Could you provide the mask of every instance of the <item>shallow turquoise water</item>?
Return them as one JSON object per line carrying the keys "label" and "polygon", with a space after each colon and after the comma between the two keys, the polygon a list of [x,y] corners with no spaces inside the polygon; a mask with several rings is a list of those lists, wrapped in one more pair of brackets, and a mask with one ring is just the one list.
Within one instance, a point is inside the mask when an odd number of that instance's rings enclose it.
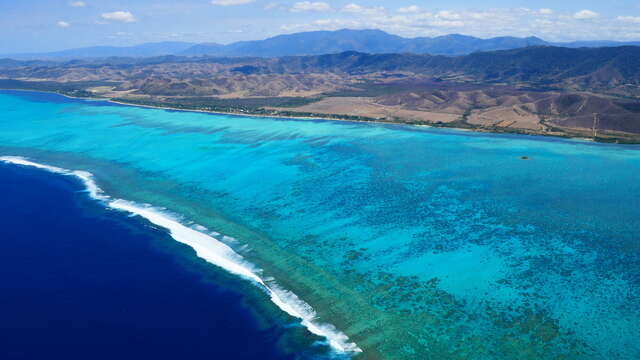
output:
{"label": "shallow turquoise water", "polygon": [[[49,94],[2,92],[0,96],[0,155],[19,155],[69,168],[89,169],[107,190],[129,199],[161,205],[237,239],[228,242],[264,268],[285,284],[318,309],[322,319],[335,323],[360,343],[378,348],[383,357],[416,358],[424,354],[448,358],[531,358],[640,359],[640,191],[640,147],[536,137],[482,134],[449,130],[343,122],[269,119],[179,112],[111,105],[103,102],[72,100]],[[301,280],[318,267],[334,284],[343,284],[372,311],[355,319],[346,314],[350,299],[331,300],[331,287],[323,283],[311,288]],[[390,343],[373,340],[379,331],[395,334],[410,333],[404,347],[402,338]],[[288,253],[310,266],[307,270],[288,263]],[[383,323],[378,330],[375,317],[385,315],[396,328]]]}

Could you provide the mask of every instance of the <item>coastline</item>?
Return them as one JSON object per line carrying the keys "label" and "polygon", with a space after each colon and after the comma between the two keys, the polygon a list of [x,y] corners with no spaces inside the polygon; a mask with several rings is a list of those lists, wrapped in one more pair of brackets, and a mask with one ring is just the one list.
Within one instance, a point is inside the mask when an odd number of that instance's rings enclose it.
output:
{"label": "coastline", "polygon": [[[410,126],[431,128],[454,129],[458,131],[463,131],[479,133],[527,135],[583,140],[597,142],[606,142],[595,139],[579,136],[572,136],[568,134],[548,134],[517,129],[504,130],[500,131],[476,127],[450,126],[446,123],[439,125],[434,123],[396,122],[377,119],[365,120],[345,119],[327,116],[300,116],[270,115],[236,112],[228,112],[194,109],[188,109],[173,107],[169,105],[164,106],[156,105],[149,105],[120,101],[109,98],[80,98],[64,95],[70,98],[93,100],[100,100],[121,105],[173,111],[192,112],[220,115],[226,115],[265,118],[303,120],[336,121],[344,122],[365,123],[404,126]],[[630,143],[631,144],[640,144],[640,140]]]}
{"label": "coastline", "polygon": [[572,139],[598,143],[609,143],[635,145],[640,144],[640,135],[636,136],[639,138],[632,140],[614,135],[605,138],[599,137],[595,138],[576,133],[564,132],[549,133],[522,129],[500,128],[488,128],[473,126],[469,124],[465,124],[465,126],[455,126],[460,122],[448,123],[415,123],[417,122],[388,121],[377,119],[365,119],[359,120],[328,116],[282,115],[269,115],[246,112],[229,112],[197,109],[190,109],[175,107],[169,105],[155,105],[141,104],[134,102],[128,102],[105,97],[82,97],[74,96],[60,92],[54,91],[0,88],[0,91],[5,90],[15,91],[47,93],[60,95],[70,99],[78,99],[85,100],[102,101],[119,105],[164,110],[201,113],[219,115],[227,115],[243,117],[301,120],[324,121],[334,121],[404,126],[408,126],[449,129],[479,133],[500,134],[510,134],[536,136],[565,139]]}

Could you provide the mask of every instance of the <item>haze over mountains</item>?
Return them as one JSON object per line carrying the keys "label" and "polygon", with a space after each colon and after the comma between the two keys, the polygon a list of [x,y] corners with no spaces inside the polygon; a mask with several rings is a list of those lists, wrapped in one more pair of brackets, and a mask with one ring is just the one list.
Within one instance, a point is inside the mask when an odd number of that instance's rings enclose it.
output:
{"label": "haze over mountains", "polygon": [[268,57],[332,54],[347,51],[355,51],[372,54],[393,53],[408,53],[456,56],[470,54],[476,52],[514,49],[532,46],[558,46],[574,48],[583,47],[606,47],[628,45],[640,46],[640,42],[592,41],[582,41],[563,43],[548,42],[536,37],[519,38],[515,37],[499,37],[484,39],[456,34],[434,37],[405,38],[378,30],[351,30],[346,29],[335,31],[322,31],[306,32],[277,36],[263,40],[237,42],[226,45],[211,43],[166,42],[148,43],[126,47],[100,46],[65,50],[56,52],[15,54],[6,54],[1,57],[20,59],[64,59],[117,56],[122,57],[143,57],[169,55],[190,56],[212,56],[235,57],[243,56]]}

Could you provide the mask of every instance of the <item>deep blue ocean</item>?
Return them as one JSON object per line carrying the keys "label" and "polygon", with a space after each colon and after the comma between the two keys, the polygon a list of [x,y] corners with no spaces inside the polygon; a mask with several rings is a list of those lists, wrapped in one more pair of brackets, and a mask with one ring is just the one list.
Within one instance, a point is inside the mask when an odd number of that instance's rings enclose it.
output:
{"label": "deep blue ocean", "polygon": [[[167,234],[123,213],[107,209],[88,197],[82,184],[76,179],[39,170],[0,163],[0,359],[292,359],[309,358],[314,355],[300,343],[298,349],[291,349],[291,340],[286,341],[287,324],[266,324],[249,309],[243,294],[229,289],[234,284],[216,269],[198,259],[190,248],[176,242]],[[224,289],[213,282],[226,282]]]}

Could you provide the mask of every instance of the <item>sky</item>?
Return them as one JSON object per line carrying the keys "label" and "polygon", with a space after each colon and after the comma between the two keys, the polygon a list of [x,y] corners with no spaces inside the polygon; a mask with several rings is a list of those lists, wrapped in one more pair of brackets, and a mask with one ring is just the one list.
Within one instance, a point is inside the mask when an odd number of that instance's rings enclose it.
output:
{"label": "sky", "polygon": [[497,36],[537,36],[550,41],[603,40],[640,41],[640,0],[527,0],[396,0],[392,1],[372,0],[327,0],[323,1],[247,0],[0,0],[0,53],[40,52],[99,45],[125,46],[148,42],[173,41],[228,43],[243,40],[255,40],[288,33],[317,30],[358,29],[379,29],[405,37],[434,36],[456,33],[486,38]]}

